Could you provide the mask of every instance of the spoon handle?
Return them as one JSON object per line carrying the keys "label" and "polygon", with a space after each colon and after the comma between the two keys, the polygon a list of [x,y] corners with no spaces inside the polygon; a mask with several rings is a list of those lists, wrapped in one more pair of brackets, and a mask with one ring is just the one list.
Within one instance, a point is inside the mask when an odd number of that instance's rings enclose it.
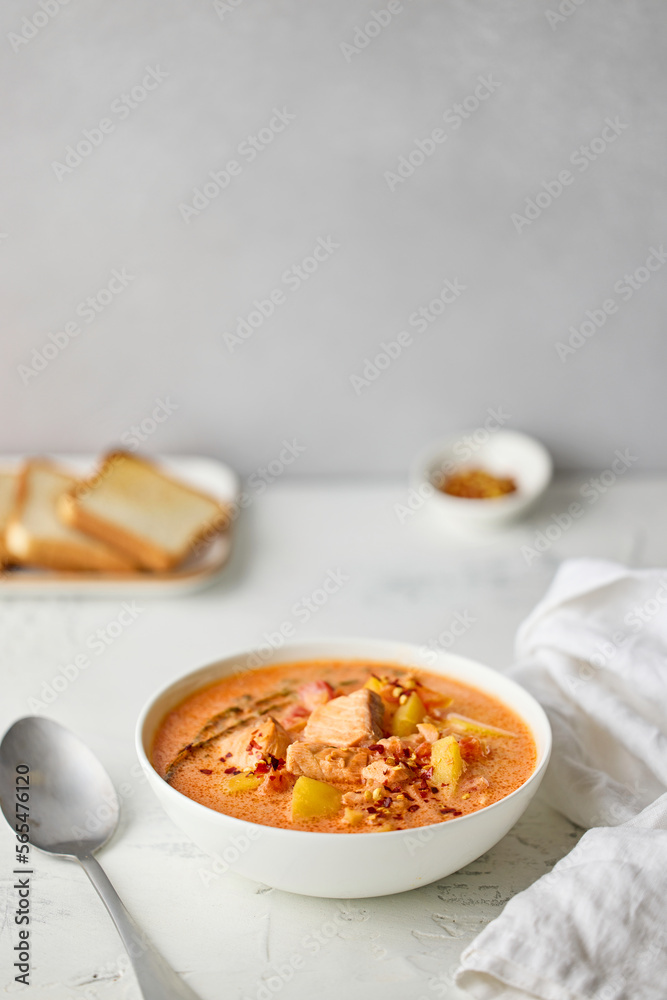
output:
{"label": "spoon handle", "polygon": [[129,914],[111,882],[97,860],[91,854],[78,859],[106,907],[117,928],[130,958],[144,1000],[200,1000],[184,981],[170,968]]}

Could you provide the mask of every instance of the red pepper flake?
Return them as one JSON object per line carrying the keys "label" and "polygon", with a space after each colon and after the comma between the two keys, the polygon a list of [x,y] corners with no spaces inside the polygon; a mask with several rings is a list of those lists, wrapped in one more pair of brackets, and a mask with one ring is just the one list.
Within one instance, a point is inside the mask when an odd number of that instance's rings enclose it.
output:
{"label": "red pepper flake", "polygon": [[256,765],[255,769],[255,773],[261,774],[269,772],[269,764],[263,761],[261,761]]}
{"label": "red pepper flake", "polygon": [[372,806],[370,806],[367,808],[367,812],[373,814],[375,814],[377,811],[376,807]]}
{"label": "red pepper flake", "polygon": [[412,796],[406,791],[403,792],[403,793],[406,798],[411,801],[413,801]]}
{"label": "red pepper flake", "polygon": [[241,771],[237,768],[233,766],[232,767],[226,768],[224,771],[225,774],[233,774],[233,775],[241,773]]}
{"label": "red pepper flake", "polygon": [[228,759],[232,756],[232,752],[231,751],[226,753],[224,759]]}
{"label": "red pepper flake", "polygon": [[462,815],[461,811],[454,808],[448,807],[441,807],[439,811],[443,814],[451,814],[455,816]]}
{"label": "red pepper flake", "polygon": [[386,808],[389,808],[392,804],[392,800],[390,796],[387,796],[382,800],[381,805]]}
{"label": "red pepper flake", "polygon": [[418,804],[414,804],[410,806],[407,809],[408,812],[414,812],[418,810],[420,808]]}
{"label": "red pepper flake", "polygon": [[201,773],[209,775],[213,773],[214,772],[210,769],[202,768],[200,769],[200,773]]}
{"label": "red pepper flake", "polygon": [[246,748],[246,749],[249,753],[252,749],[260,749],[259,745],[253,737],[248,744]]}
{"label": "red pepper flake", "polygon": [[286,761],[282,758],[277,758],[271,755],[270,758],[270,764],[274,771],[279,770],[285,767]]}
{"label": "red pepper flake", "polygon": [[428,792],[427,790],[419,789],[418,792],[422,799],[424,799],[428,798]]}
{"label": "red pepper flake", "polygon": [[431,789],[430,789],[432,793],[437,794],[439,790],[436,786],[431,786]]}
{"label": "red pepper flake", "polygon": [[369,750],[379,752],[380,754],[384,754],[386,749],[383,745],[379,744],[373,744],[368,747]]}
{"label": "red pepper flake", "polygon": [[433,774],[433,768],[432,766],[422,770],[422,774],[425,779],[431,778]]}

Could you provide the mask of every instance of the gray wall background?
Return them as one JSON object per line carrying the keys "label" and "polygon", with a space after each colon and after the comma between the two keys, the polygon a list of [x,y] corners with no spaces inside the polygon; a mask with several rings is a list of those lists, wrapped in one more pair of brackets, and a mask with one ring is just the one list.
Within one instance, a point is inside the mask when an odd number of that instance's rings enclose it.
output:
{"label": "gray wall background", "polygon": [[[633,447],[643,469],[665,469],[665,263],[629,297],[613,287],[667,240],[666,144],[665,139],[667,6],[660,0],[559,0],[536,1],[404,0],[364,48],[342,50],[387,2],[264,0],[119,0],[114,3],[4,0],[2,14],[3,149],[0,237],[4,291],[1,450],[99,450],[118,441],[166,399],[174,409],[142,443],[147,452],[203,451],[226,459],[246,473],[277,455],[285,438],[306,448],[289,473],[401,473],[420,446],[438,435],[483,423],[488,408],[504,407],[510,426],[536,433],[551,448],[561,468],[605,467],[618,447]],[[356,392],[350,378],[404,329],[413,341],[375,381]],[[250,338],[230,350],[223,336],[277,287],[286,297]],[[232,158],[241,172],[188,223],[179,208]],[[384,175],[437,127],[447,138],[392,192]],[[573,181],[519,234],[511,218],[566,168]],[[436,296],[447,279],[467,287],[423,332],[408,325],[409,316]],[[564,361],[555,347],[609,298],[618,309]],[[296,290],[280,277],[309,254],[320,236],[340,245]],[[247,136],[269,126],[276,107],[296,116],[251,162],[237,149]],[[134,278],[90,323],[78,305],[107,286],[114,268]],[[68,173],[53,167],[105,117],[113,129]],[[608,117],[626,126],[583,170],[569,157],[601,135]],[[480,76],[493,79],[493,91],[465,120],[443,115],[474,92]],[[74,321],[79,331],[37,372],[46,343]],[[167,76],[139,101],[147,66]],[[136,106],[118,110],[124,92]]]}

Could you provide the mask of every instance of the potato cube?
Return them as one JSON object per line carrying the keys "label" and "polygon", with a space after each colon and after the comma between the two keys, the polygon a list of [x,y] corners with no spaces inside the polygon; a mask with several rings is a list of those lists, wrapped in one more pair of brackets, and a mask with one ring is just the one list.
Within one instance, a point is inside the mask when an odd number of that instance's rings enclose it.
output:
{"label": "potato cube", "polygon": [[416,732],[418,724],[422,722],[426,714],[424,706],[419,696],[413,691],[405,702],[397,708],[393,716],[392,723],[392,735],[399,737],[404,737]]}
{"label": "potato cube", "polygon": [[238,774],[230,777],[226,783],[225,790],[232,793],[238,793],[246,791],[254,790],[258,788],[262,780],[260,776],[253,774]]}
{"label": "potato cube", "polygon": [[346,806],[344,814],[344,820],[348,825],[357,826],[361,824],[364,818],[363,812]]}
{"label": "potato cube", "polygon": [[457,731],[476,735],[513,737],[516,734],[506,730],[489,725],[456,713],[449,713],[446,717],[446,724]]}
{"label": "potato cube", "polygon": [[461,756],[457,740],[452,734],[436,741],[432,745],[431,762],[433,769],[433,780],[438,786],[447,785],[450,792],[454,792],[466,765]]}
{"label": "potato cube", "polygon": [[301,775],[296,781],[292,795],[292,819],[305,818],[328,817],[334,815],[340,810],[342,802],[342,793],[335,787],[327,783]]}
{"label": "potato cube", "polygon": [[384,689],[385,685],[375,676],[371,676],[367,681],[364,687],[369,689],[380,695]]}

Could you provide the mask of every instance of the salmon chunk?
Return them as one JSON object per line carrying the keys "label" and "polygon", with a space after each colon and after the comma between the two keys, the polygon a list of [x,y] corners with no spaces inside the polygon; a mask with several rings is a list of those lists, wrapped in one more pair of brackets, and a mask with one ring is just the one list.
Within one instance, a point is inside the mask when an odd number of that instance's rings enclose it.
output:
{"label": "salmon chunk", "polygon": [[382,735],[381,725],[384,712],[383,702],[378,694],[366,688],[362,688],[349,695],[336,698],[314,709],[303,732],[305,742],[316,743],[336,747],[351,747],[365,744],[370,745]]}
{"label": "salmon chunk", "polygon": [[334,691],[331,685],[327,682],[323,680],[316,680],[305,683],[298,688],[297,693],[300,701],[310,713],[320,705],[325,704],[333,698]]}
{"label": "salmon chunk", "polygon": [[409,738],[400,738],[395,736],[391,736],[378,741],[378,746],[384,747],[387,755],[393,757],[400,758],[405,756],[404,751],[410,749],[413,741]]}
{"label": "salmon chunk", "polygon": [[241,769],[255,766],[259,762],[272,757],[279,759],[285,759],[291,738],[281,724],[270,715],[257,724],[245,727],[239,732],[230,737],[220,745],[220,756],[226,760],[230,766],[234,766]]}
{"label": "salmon chunk", "polygon": [[425,741],[432,743],[439,739],[440,733],[437,727],[431,723],[418,723],[417,726],[418,733],[422,736]]}
{"label": "salmon chunk", "polygon": [[294,742],[287,748],[286,769],[296,775],[303,775],[317,780],[329,782],[353,783],[359,781],[362,771],[368,761],[368,752],[363,748],[343,747],[324,747],[319,744],[309,744],[301,742]]}
{"label": "salmon chunk", "polygon": [[365,782],[370,785],[399,785],[410,781],[412,777],[410,770],[401,763],[393,765],[388,764],[383,758],[379,758],[363,768],[361,775]]}

